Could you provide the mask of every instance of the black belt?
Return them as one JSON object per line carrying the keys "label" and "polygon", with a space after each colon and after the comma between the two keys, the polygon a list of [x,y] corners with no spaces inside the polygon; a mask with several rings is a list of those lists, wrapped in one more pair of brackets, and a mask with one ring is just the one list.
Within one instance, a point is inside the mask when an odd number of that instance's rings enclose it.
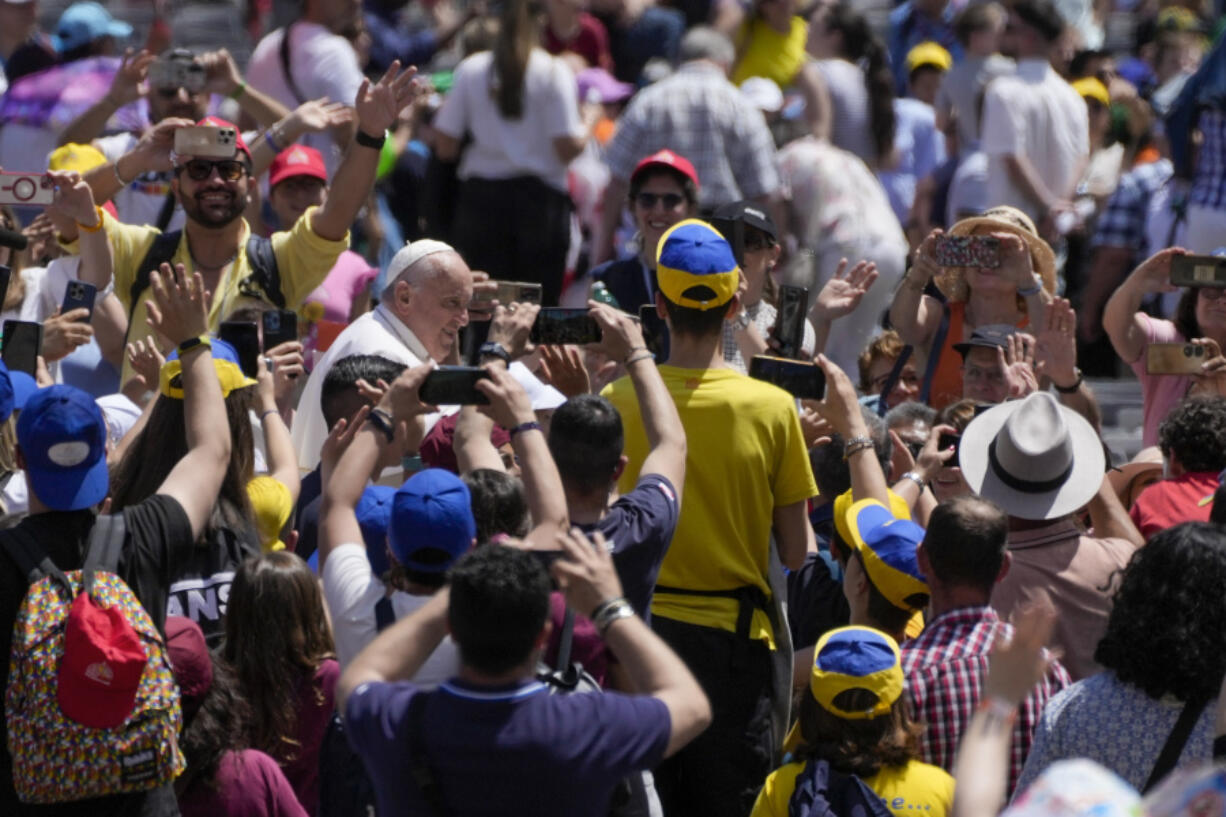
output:
{"label": "black belt", "polygon": [[676,595],[732,599],[738,602],[738,613],[736,627],[737,644],[734,651],[733,668],[743,667],[747,659],[746,649],[751,642],[750,631],[754,609],[768,613],[770,602],[764,591],[753,584],[726,590],[701,590],[657,585],[654,592]]}

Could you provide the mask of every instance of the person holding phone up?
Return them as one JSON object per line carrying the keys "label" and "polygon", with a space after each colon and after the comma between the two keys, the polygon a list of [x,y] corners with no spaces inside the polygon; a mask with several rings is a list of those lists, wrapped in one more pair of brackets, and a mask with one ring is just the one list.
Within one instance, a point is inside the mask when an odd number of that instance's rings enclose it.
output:
{"label": "person holding phone up", "polygon": [[[213,118],[200,121],[199,126],[233,129],[234,153],[227,159],[174,154],[175,131],[191,125],[189,120],[168,118],[146,134],[133,150],[87,177],[97,199],[106,199],[138,174],[152,170],[173,170],[173,188],[187,215],[187,222],[167,261],[200,272],[212,297],[209,307],[209,329],[214,332],[224,317],[251,299],[296,309],[327,274],[348,243],[348,230],[371,190],[386,129],[395,123],[400,111],[422,91],[412,69],[403,71],[396,64],[376,82],[363,81],[355,100],[359,128],[341,166],[336,171],[332,194],[322,206],[308,209],[290,229],[272,234],[270,253],[276,260],[277,275],[257,274],[256,266],[267,267],[247,251],[250,227],[242,216],[254,183],[251,173],[251,153],[232,124]],[[128,310],[132,325],[145,326],[145,305],[136,286],[153,250],[164,248],[168,242],[155,227],[122,224],[103,214],[100,229],[104,229],[114,252],[114,275],[88,281],[109,292],[112,288]],[[68,229],[60,238],[74,252],[80,230]]]}
{"label": "person holding phone up", "polygon": [[[1160,251],[1139,265],[1116,291],[1108,302],[1103,314],[1103,324],[1116,352],[1136,373],[1143,391],[1143,425],[1142,446],[1157,445],[1159,425],[1174,406],[1186,396],[1196,394],[1226,395],[1226,361],[1221,352],[1226,345],[1226,288],[1209,286],[1185,288],[1177,306],[1173,321],[1153,318],[1141,310],[1142,301],[1152,293],[1177,291],[1171,283],[1171,265],[1174,258],[1187,252],[1177,246]],[[1147,349],[1155,343],[1187,343],[1204,348],[1200,375],[1186,375],[1150,373],[1146,364]]]}

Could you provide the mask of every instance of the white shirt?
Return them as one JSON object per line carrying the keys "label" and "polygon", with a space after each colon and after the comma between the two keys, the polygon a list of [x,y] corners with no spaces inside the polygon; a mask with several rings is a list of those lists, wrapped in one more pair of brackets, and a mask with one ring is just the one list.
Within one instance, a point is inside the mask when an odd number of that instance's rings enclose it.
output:
{"label": "white shirt", "polygon": [[1084,101],[1043,59],[1030,58],[1019,61],[1016,74],[997,78],[988,85],[985,94],[980,147],[989,156],[988,199],[991,206],[1010,205],[1022,210],[1037,222],[1043,214],[1038,212],[1039,204],[1012,181],[1005,166],[1005,156],[1025,156],[1049,190],[1058,196],[1069,195],[1073,188],[1082,159],[1089,154],[1088,112]]}
{"label": "white shirt", "polygon": [[567,190],[566,166],[558,157],[552,141],[558,137],[581,137],[585,132],[578,110],[576,77],[566,63],[535,47],[530,55],[524,79],[523,116],[512,121],[503,117],[491,92],[492,52],[480,52],[465,59],[455,70],[452,87],[433,123],[438,130],[455,139],[462,139],[467,131],[473,142],[464,150],[457,173],[460,179],[478,178],[494,180],[533,175],[562,193]]}
{"label": "white shirt", "polygon": [[[324,564],[322,575],[324,595],[330,613],[338,662],[343,670],[377,635],[375,604],[386,594],[386,586],[372,571],[364,544],[340,544],[329,555]],[[446,636],[411,680],[418,686],[429,690],[456,675],[459,669],[458,649],[450,637]],[[418,610],[430,600],[430,596],[417,596],[394,590],[391,600],[396,619],[400,620]]]}
{"label": "white shirt", "polygon": [[[308,473],[319,463],[321,446],[326,439],[328,432],[320,404],[320,397],[324,380],[336,361],[351,355],[377,355],[413,368],[431,359],[427,350],[411,330],[381,304],[372,311],[361,316],[342,331],[332,345],[316,364],[303,390],[291,431],[300,469]],[[427,430],[436,422],[440,414],[426,415]]]}
{"label": "white shirt", "polygon": [[[146,224],[155,226],[167,198],[171,191],[171,175],[169,171],[155,171],[139,176],[115,194],[112,200],[120,221],[131,224]],[[136,135],[126,132],[94,139],[93,144],[113,163],[136,146],[138,139]],[[165,231],[181,230],[185,223],[185,215],[181,206],[176,201],[171,219]]]}
{"label": "white shirt", "polygon": [[[305,98],[297,100],[287,81],[281,64],[280,51],[284,29],[279,29],[268,34],[258,43],[247,66],[246,76],[250,84],[292,110],[304,102],[324,97],[331,101],[352,106],[363,78],[356,54],[348,40],[313,22],[297,21],[290,28],[290,66],[297,88]],[[331,178],[343,155],[343,149],[336,145],[330,133],[306,134],[300,142],[321,151]]]}

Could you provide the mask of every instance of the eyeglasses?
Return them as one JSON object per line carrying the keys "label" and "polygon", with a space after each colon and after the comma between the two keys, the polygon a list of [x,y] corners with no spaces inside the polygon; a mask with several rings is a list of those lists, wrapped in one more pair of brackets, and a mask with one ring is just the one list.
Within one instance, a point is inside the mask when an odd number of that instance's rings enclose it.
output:
{"label": "eyeglasses", "polygon": [[248,167],[243,163],[236,160],[228,160],[212,161],[201,159],[193,159],[177,167],[176,172],[185,170],[190,178],[195,181],[204,181],[210,178],[214,169],[218,170],[218,174],[223,181],[232,182],[238,180],[248,173]]}
{"label": "eyeglasses", "polygon": [[1200,287],[1198,290],[1198,294],[1206,300],[1217,300],[1226,297],[1226,289],[1218,287]]}
{"label": "eyeglasses", "polygon": [[[916,372],[909,370],[904,370],[899,376],[897,382],[910,387],[918,386],[919,378]],[[883,389],[890,376],[890,373],[885,373],[872,379],[871,384],[878,392]]]}
{"label": "eyeglasses", "polygon": [[661,194],[646,192],[639,192],[636,197],[637,204],[644,209],[649,210],[653,208],[657,202],[661,202],[666,209],[674,209],[681,205],[685,200],[683,195],[672,193],[667,193]]}

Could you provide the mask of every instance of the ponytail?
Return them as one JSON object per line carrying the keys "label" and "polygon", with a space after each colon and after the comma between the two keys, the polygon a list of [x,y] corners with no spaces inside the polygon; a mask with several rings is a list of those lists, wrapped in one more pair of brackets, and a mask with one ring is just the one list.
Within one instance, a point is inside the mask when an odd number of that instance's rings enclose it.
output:
{"label": "ponytail", "polygon": [[540,5],[533,0],[507,0],[503,8],[500,27],[493,51],[492,93],[503,118],[514,120],[522,118],[524,110],[525,76],[532,50],[539,39],[537,17],[540,13]]}
{"label": "ponytail", "polygon": [[871,29],[866,18],[854,10],[844,0],[832,7],[825,21],[826,28],[841,33],[843,50],[842,57],[858,65],[864,75],[870,106],[870,125],[876,156],[879,163],[888,157],[894,146],[895,116],[893,107],[894,81],[885,46]]}

